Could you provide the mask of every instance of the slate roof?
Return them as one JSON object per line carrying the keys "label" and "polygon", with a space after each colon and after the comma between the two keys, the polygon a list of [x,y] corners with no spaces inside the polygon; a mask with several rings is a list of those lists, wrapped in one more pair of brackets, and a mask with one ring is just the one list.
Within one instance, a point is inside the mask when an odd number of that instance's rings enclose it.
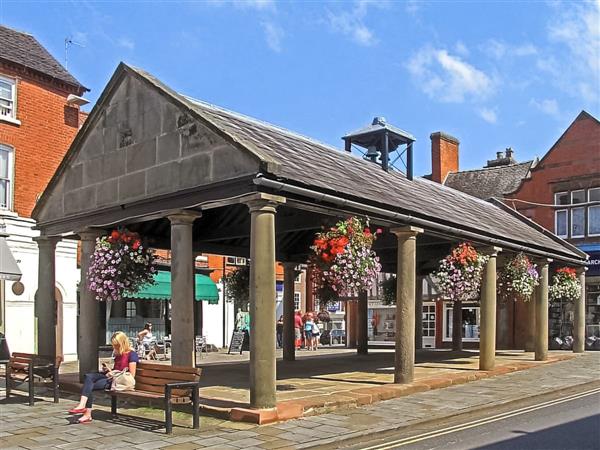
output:
{"label": "slate roof", "polygon": [[[530,224],[526,218],[506,211],[486,201],[420,177],[409,180],[400,172],[385,172],[377,165],[312,139],[273,125],[187,97],[179,95],[194,111],[238,142],[247,147],[266,160],[278,164],[272,177],[292,184],[314,188],[392,210],[492,237],[498,237],[524,245],[561,253],[579,259],[583,257],[576,249],[558,238],[544,234]],[[142,76],[150,76],[141,71]]]}
{"label": "slate roof", "polygon": [[526,162],[501,166],[457,172],[449,172],[444,182],[444,185],[458,190],[479,198],[487,200],[493,197],[500,198],[516,191],[527,176],[534,163],[534,160]]}
{"label": "slate roof", "polygon": [[74,86],[78,88],[82,88],[89,91],[54,58],[32,35],[0,25],[0,58],[10,62],[18,64]]}

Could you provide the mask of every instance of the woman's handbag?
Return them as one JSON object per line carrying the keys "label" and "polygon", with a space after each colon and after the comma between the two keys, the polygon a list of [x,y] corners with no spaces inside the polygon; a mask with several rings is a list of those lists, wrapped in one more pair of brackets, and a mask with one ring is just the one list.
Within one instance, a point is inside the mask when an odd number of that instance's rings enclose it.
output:
{"label": "woman's handbag", "polygon": [[113,379],[111,387],[111,391],[129,391],[134,390],[135,386],[135,379],[133,375],[126,369],[120,371],[116,370],[111,373]]}

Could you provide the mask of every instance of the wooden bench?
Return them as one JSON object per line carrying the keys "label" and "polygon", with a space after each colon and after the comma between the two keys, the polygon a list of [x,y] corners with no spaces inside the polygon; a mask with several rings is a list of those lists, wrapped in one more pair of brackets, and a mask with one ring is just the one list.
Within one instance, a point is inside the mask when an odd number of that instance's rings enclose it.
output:
{"label": "wooden bench", "polygon": [[59,368],[63,358],[60,356],[55,357],[25,353],[14,353],[6,363],[6,399],[10,396],[12,385],[16,385],[28,383],[29,406],[34,406],[34,382],[37,381],[46,384],[52,384],[54,403],[58,403],[59,399]]}
{"label": "wooden bench", "polygon": [[117,403],[118,397],[123,397],[149,399],[160,399],[164,400],[165,416],[165,426],[167,435],[172,433],[172,404],[180,404],[191,403],[193,410],[193,429],[199,429],[199,390],[201,369],[192,367],[174,366],[140,361],[137,365],[135,378],[136,382],[135,389],[130,391],[110,391],[111,397],[111,411],[112,415],[117,415]]}

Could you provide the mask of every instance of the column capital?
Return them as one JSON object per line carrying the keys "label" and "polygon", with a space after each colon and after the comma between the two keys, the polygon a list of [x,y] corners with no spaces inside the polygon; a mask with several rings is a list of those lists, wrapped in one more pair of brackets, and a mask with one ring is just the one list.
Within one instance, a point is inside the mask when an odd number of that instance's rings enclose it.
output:
{"label": "column capital", "polygon": [[102,236],[106,234],[106,231],[102,229],[94,228],[86,228],[79,231],[77,231],[77,233],[82,241],[95,241],[96,239],[97,238]]}
{"label": "column capital", "polygon": [[245,197],[243,202],[247,205],[251,213],[256,211],[271,212],[275,213],[277,207],[287,202],[285,197],[259,192]]}
{"label": "column capital", "polygon": [[59,236],[53,236],[39,235],[41,236],[34,237],[33,240],[37,243],[39,247],[46,246],[50,246],[55,247],[58,242],[62,240],[63,239]]}
{"label": "column capital", "polygon": [[532,259],[534,263],[541,266],[546,265],[548,265],[553,262],[553,259],[551,258],[537,257],[532,258]]}
{"label": "column capital", "polygon": [[180,225],[193,224],[194,221],[202,216],[202,213],[198,211],[186,210],[181,210],[177,211],[174,211],[166,216],[170,221],[172,225]]}
{"label": "column capital", "polygon": [[424,229],[418,227],[412,226],[403,226],[401,227],[390,228],[390,233],[395,234],[399,238],[416,238],[417,235],[423,233]]}
{"label": "column capital", "polygon": [[483,246],[481,247],[477,247],[478,251],[487,256],[494,257],[498,256],[498,253],[502,252],[503,249],[501,247],[493,246]]}
{"label": "column capital", "polygon": [[577,268],[576,267],[576,272],[578,276],[585,275],[585,272],[589,269],[585,266],[581,266]]}

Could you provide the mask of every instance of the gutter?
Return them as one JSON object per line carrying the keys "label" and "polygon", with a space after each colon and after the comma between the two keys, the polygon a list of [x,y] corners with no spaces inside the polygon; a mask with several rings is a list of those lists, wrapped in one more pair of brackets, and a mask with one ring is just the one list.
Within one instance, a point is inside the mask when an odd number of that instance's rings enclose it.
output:
{"label": "gutter", "polygon": [[341,207],[346,207],[360,210],[393,220],[397,220],[409,225],[415,225],[444,235],[464,238],[478,242],[524,252],[538,257],[551,258],[579,266],[585,265],[585,261],[567,257],[554,253],[535,249],[496,238],[491,238],[475,233],[458,229],[428,220],[368,205],[332,195],[293,185],[265,178],[260,174],[252,180],[255,185],[303,196],[321,202],[331,203]]}

